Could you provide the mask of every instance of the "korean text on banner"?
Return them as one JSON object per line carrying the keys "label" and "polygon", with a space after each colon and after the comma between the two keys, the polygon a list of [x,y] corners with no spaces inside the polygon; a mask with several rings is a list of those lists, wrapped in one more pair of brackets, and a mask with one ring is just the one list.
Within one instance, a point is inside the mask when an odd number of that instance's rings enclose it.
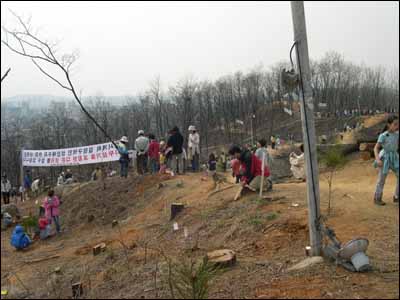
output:
{"label": "korean text on banner", "polygon": [[23,166],[40,167],[67,166],[80,165],[118,161],[120,157],[119,152],[111,142],[110,143],[106,143],[88,146],[61,149],[43,150],[23,150],[22,155],[22,162]]}

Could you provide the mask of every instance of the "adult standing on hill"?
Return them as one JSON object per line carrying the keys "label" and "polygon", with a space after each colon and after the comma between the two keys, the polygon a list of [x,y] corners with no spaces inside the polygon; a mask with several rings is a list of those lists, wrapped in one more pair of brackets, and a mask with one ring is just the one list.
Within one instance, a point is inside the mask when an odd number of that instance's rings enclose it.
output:
{"label": "adult standing on hill", "polygon": [[171,159],[172,159],[171,165],[173,172],[182,174],[183,170],[183,145],[184,139],[180,132],[178,127],[176,126],[171,130],[171,134],[168,140],[167,145],[168,149],[170,146],[172,149],[172,155]]}
{"label": "adult standing on hill", "polygon": [[148,153],[150,161],[151,173],[154,174],[158,173],[159,168],[160,150],[160,145],[153,134],[149,134],[150,143]]}
{"label": "adult standing on hill", "polygon": [[144,131],[139,129],[138,133],[138,137],[135,141],[135,148],[137,152],[137,171],[139,174],[143,174],[148,171],[147,170],[147,157],[149,149],[149,140],[148,138],[144,136]]}
{"label": "adult standing on hill", "polygon": [[374,165],[379,168],[379,172],[375,195],[374,198],[374,203],[377,205],[385,205],[385,202],[382,201],[383,190],[385,183],[386,178],[390,169],[394,172],[397,178],[396,187],[395,193],[393,197],[393,201],[398,204],[399,196],[399,155],[398,151],[399,135],[399,123],[398,116],[392,116],[387,119],[387,124],[382,134],[380,134],[378,140],[374,149],[375,159]]}
{"label": "adult standing on hill", "polygon": [[31,195],[29,195],[30,193],[32,183],[32,179],[31,174],[29,170],[27,170],[25,175],[24,178],[24,190],[28,197]]}
{"label": "adult standing on hill", "polygon": [[191,161],[192,165],[192,171],[196,172],[199,168],[200,142],[200,138],[194,125],[190,125],[192,126],[189,126],[189,130],[190,134],[189,133],[188,148],[188,156]]}
{"label": "adult standing on hill", "polygon": [[9,204],[10,202],[10,196],[11,188],[11,184],[6,175],[3,175],[1,182],[1,192],[3,199],[4,204]]}
{"label": "adult standing on hill", "polygon": [[127,148],[128,138],[125,136],[123,136],[120,141],[118,146],[118,150],[120,154],[120,158],[119,160],[121,168],[120,175],[122,177],[128,178],[127,177],[128,173],[129,159],[129,153]]}

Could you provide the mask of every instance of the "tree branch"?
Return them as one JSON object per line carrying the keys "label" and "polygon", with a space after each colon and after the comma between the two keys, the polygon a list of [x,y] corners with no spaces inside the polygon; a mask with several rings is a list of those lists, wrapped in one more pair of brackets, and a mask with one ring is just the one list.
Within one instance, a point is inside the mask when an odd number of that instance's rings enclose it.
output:
{"label": "tree branch", "polygon": [[70,91],[72,91],[71,88],[68,87],[59,82],[58,80],[53,77],[41,68],[39,64],[32,58],[32,61],[40,71],[54,81],[61,86],[61,87]]}
{"label": "tree branch", "polygon": [[10,72],[11,68],[9,68],[6,72],[1,78],[1,82],[5,79],[9,72]]}

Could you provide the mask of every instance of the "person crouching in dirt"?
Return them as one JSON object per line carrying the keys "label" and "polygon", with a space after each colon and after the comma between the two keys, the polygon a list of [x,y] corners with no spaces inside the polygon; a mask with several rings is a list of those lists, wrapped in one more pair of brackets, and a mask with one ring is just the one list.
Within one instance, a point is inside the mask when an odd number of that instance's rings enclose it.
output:
{"label": "person crouching in dirt", "polygon": [[53,221],[54,221],[56,228],[57,233],[61,233],[61,228],[59,216],[59,208],[60,202],[59,198],[55,195],[54,190],[49,190],[48,195],[45,199],[43,206],[44,206],[45,211],[45,215],[51,225]]}
{"label": "person crouching in dirt", "polygon": [[377,205],[385,205],[385,202],[382,201],[383,190],[386,178],[390,169],[394,172],[397,178],[396,184],[396,188],[395,193],[393,197],[393,201],[398,204],[399,194],[399,154],[398,150],[399,136],[399,125],[398,116],[390,116],[387,121],[384,131],[380,134],[377,142],[374,149],[375,159],[374,166],[379,169],[378,182],[377,180],[376,190],[374,198],[374,203]]}
{"label": "person crouching in dirt", "polygon": [[269,168],[264,166],[264,174],[262,174],[262,161],[257,158],[257,156],[247,149],[243,150],[238,146],[234,145],[229,149],[229,154],[240,161],[243,175],[241,178],[242,185],[244,186],[249,185],[252,189],[256,190],[260,190],[261,186],[261,179],[263,175],[266,180],[264,181],[265,185],[262,190],[269,190],[269,183],[267,179],[270,174]]}
{"label": "person crouching in dirt", "polygon": [[123,177],[127,178],[128,174],[129,158],[129,153],[127,148],[128,138],[125,136],[123,136],[120,141],[119,146],[118,144],[118,149],[120,156],[119,163],[120,161],[120,176]]}
{"label": "person crouching in dirt", "polygon": [[32,242],[28,235],[27,234],[24,230],[23,226],[19,225],[17,225],[14,230],[12,234],[10,244],[18,250],[21,250],[27,248]]}

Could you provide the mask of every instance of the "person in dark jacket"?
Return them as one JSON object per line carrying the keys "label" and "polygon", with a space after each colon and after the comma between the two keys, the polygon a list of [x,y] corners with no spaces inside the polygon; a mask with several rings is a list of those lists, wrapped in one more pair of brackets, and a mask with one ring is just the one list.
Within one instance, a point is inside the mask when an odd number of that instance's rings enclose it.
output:
{"label": "person in dark jacket", "polygon": [[171,153],[172,151],[171,158],[171,167],[174,173],[179,173],[179,174],[183,173],[183,147],[184,139],[177,126],[176,126],[171,130],[171,134],[168,140],[167,144],[167,148],[172,148]]}
{"label": "person in dark jacket", "polygon": [[242,174],[241,181],[243,185],[248,185],[255,190],[259,190],[261,186],[261,180],[262,176],[266,177],[264,181],[265,185],[262,189],[268,190],[268,182],[267,178],[270,174],[268,166],[264,166],[264,174],[262,174],[262,162],[257,156],[247,149],[243,150],[238,146],[234,145],[229,149],[229,154],[240,161],[241,165]]}
{"label": "person in dark jacket", "polygon": [[31,239],[29,237],[25,232],[23,227],[21,225],[17,225],[14,230],[11,237],[11,245],[17,249],[17,250],[21,250],[28,247],[31,243]]}

